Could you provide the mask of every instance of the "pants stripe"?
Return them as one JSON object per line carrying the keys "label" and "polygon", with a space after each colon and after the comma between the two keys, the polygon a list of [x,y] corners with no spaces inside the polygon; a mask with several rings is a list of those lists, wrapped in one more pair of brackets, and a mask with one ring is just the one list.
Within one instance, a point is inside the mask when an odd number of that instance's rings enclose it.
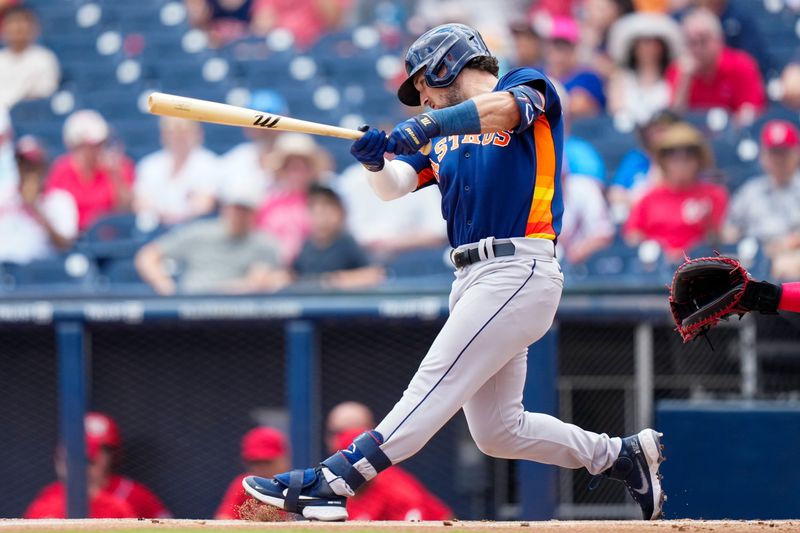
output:
{"label": "pants stripe", "polygon": [[525,286],[532,277],[534,273],[536,265],[536,260],[534,259],[530,274],[520,286],[496,312],[484,323],[464,347],[448,368],[431,389],[417,404],[385,439],[384,443],[390,439],[432,393],[436,388],[444,379],[454,367],[460,358],[478,336],[488,325],[510,302]]}

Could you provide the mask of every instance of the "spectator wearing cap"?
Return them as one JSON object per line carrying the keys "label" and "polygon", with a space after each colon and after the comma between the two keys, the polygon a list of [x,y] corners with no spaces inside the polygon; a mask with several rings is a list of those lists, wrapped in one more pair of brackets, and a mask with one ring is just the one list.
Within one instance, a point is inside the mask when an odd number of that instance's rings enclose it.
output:
{"label": "spectator wearing cap", "polygon": [[[274,291],[289,282],[286,273],[279,269],[279,250],[276,244],[266,236],[255,230],[254,214],[263,193],[262,184],[252,177],[239,177],[231,180],[222,191],[222,206],[219,217],[192,221],[172,229],[156,240],[142,247],[135,257],[136,268],[140,275],[158,294],[169,295],[177,293],[218,293],[233,294]],[[181,273],[177,282],[169,268],[170,264]]]}
{"label": "spectator wearing cap", "polygon": [[[399,466],[392,466],[379,476],[374,478],[353,497],[348,498],[347,505],[350,520],[387,520],[391,521],[428,520],[443,520],[452,518],[453,514],[446,504],[425,488],[423,484],[412,475]],[[326,443],[331,453],[347,448],[355,437],[374,427],[374,419],[370,409],[365,405],[351,400],[336,405],[330,412],[326,422]]]}
{"label": "spectator wearing cap", "polygon": [[286,133],[277,138],[274,149],[269,158],[274,174],[274,181],[267,188],[266,195],[256,210],[256,223],[259,230],[274,238],[279,242],[282,260],[287,264],[291,264],[308,236],[311,228],[311,221],[307,198],[307,191],[312,184],[322,182],[330,166],[327,152],[315,142],[310,135],[298,133]]}
{"label": "spectator wearing cap", "polygon": [[318,282],[324,287],[342,289],[373,286],[384,279],[384,272],[382,268],[371,263],[366,253],[347,231],[345,225],[346,215],[341,199],[332,189],[318,185],[311,185],[307,195],[311,223],[309,235],[292,264],[292,270],[299,280]]}
{"label": "spectator wearing cap", "polygon": [[27,263],[34,260],[44,259],[70,247],[78,232],[78,213],[74,200],[70,194],[62,190],[52,190],[43,194],[42,186],[47,170],[47,156],[40,142],[33,136],[24,136],[16,142],[15,156],[18,167],[19,180],[18,194],[0,202],[0,235],[4,235],[0,242],[0,262]]}
{"label": "spectator wearing cap", "polygon": [[652,164],[656,154],[656,148],[662,134],[672,125],[682,120],[677,114],[670,110],[663,110],[656,113],[644,124],[638,127],[637,132],[641,148],[635,148],[624,155],[611,181],[608,191],[608,197],[614,220],[619,223],[627,218],[631,205],[650,187],[660,183],[661,172],[659,166]]}
{"label": "spectator wearing cap", "polygon": [[[247,141],[236,145],[221,157],[221,165],[230,175],[258,177],[266,185],[271,185],[274,180],[274,170],[272,162],[272,156],[276,141],[282,132],[264,128],[244,128],[243,131]],[[259,89],[252,92],[248,107],[269,114],[277,114],[289,117],[290,112],[286,101],[280,93],[269,89]]]}
{"label": "spectator wearing cap", "polygon": [[79,110],[70,115],[65,122],[63,130],[64,143],[69,152],[57,158],[50,170],[46,185],[46,191],[63,190],[71,194],[78,208],[78,228],[84,230],[101,216],[112,213],[128,211],[130,207],[131,187],[134,180],[134,163],[122,153],[120,147],[107,143],[110,133],[108,125],[102,116],[94,110]]}
{"label": "spectator wearing cap", "polygon": [[510,26],[510,30],[512,39],[513,51],[511,67],[530,67],[539,68],[543,60],[543,45],[541,36],[535,26],[526,19],[513,21]]}
{"label": "spectator wearing cap", "polygon": [[609,52],[617,67],[609,79],[608,88],[608,110],[610,114],[622,114],[632,119],[639,124],[645,123],[657,112],[668,107],[670,103],[670,90],[664,74],[669,64],[683,53],[682,34],[680,28],[672,18],[664,14],[648,13],[633,13],[618,20],[611,29],[609,40]]}
{"label": "spectator wearing cap", "polygon": [[[87,477],[90,496],[89,518],[162,518],[171,516],[169,512],[157,496],[141,483],[115,473],[120,463],[122,441],[120,431],[115,421],[105,413],[91,412],[86,415],[84,422],[88,464]],[[65,518],[65,487],[63,481],[67,472],[63,448],[59,447],[56,453],[55,465],[59,480],[45,487],[31,504],[25,514],[25,518]]]}
{"label": "spectator wearing cap", "polygon": [[730,48],[725,45],[721,23],[714,13],[704,8],[690,10],[681,23],[688,51],[671,64],[667,71],[666,76],[671,89],[673,107],[680,111],[688,109],[706,109],[718,106],[734,114],[738,123],[749,123],[756,114],[764,109],[766,102],[764,83],[755,60],[746,52]]}
{"label": "spectator wearing cap", "polygon": [[603,82],[597,73],[580,65],[577,48],[580,40],[580,31],[577,23],[574,19],[563,17],[557,17],[552,20],[544,53],[544,63],[545,71],[550,78],[557,80],[563,84],[569,96],[569,106],[567,110],[567,115],[572,118],[579,118],[596,116],[605,110],[606,98],[603,87]]}
{"label": "spectator wearing cap", "polygon": [[734,241],[752,236],[762,242],[773,263],[773,275],[778,278],[795,279],[800,275],[800,135],[795,124],[782,120],[771,120],[764,125],[761,134],[760,162],[765,174],[753,178],[744,184],[734,195],[729,213],[726,240]]}
{"label": "spectator wearing cap", "polygon": [[37,16],[31,8],[23,5],[17,5],[9,8],[3,12],[2,23],[2,38],[6,46],[0,52],[0,106],[9,108],[23,100],[49,97],[58,87],[60,72],[58,61],[53,52],[35,43],[39,32]]}
{"label": "spectator wearing cap", "polygon": [[645,240],[653,240],[657,242],[670,260],[679,260],[691,247],[707,242],[716,242],[722,229],[728,202],[727,190],[722,186],[701,180],[703,172],[712,169],[714,164],[710,148],[700,132],[688,123],[676,123],[668,128],[660,138],[656,147],[656,161],[662,172],[662,183],[651,188],[634,204],[624,228],[624,235],[629,244],[636,245]]}
{"label": "spectator wearing cap", "polygon": [[290,466],[288,447],[285,436],[277,429],[270,427],[257,427],[247,432],[242,438],[240,456],[246,472],[239,475],[229,484],[222,501],[216,511],[215,518],[220,519],[235,520],[242,519],[239,513],[239,509],[250,497],[245,492],[242,485],[242,480],[249,475],[270,478],[277,474],[288,470]]}
{"label": "spectator wearing cap", "polygon": [[133,204],[135,212],[155,215],[162,224],[171,225],[211,212],[214,208],[220,180],[221,170],[217,156],[202,145],[203,135],[199,122],[177,118],[163,117],[159,121],[162,149],[143,158],[137,165]]}

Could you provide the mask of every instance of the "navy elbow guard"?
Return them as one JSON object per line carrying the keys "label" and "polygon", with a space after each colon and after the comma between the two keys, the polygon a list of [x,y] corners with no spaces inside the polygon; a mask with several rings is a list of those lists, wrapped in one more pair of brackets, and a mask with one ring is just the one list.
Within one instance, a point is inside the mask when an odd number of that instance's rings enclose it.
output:
{"label": "navy elbow guard", "polygon": [[520,121],[518,126],[514,132],[520,133],[526,130],[533,125],[540,115],[544,113],[544,99],[540,92],[526,85],[519,85],[507,90],[515,99],[519,111]]}

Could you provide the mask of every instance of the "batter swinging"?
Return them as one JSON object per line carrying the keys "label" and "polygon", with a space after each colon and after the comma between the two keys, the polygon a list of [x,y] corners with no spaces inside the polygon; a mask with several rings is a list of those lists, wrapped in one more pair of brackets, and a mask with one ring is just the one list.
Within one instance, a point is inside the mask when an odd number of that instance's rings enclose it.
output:
{"label": "batter swinging", "polygon": [[[426,32],[411,46],[406,57],[407,78],[398,91],[399,100],[410,106],[425,105],[432,110],[398,124],[388,136],[374,128],[352,146],[351,153],[367,168],[367,180],[378,196],[387,201],[434,183],[439,185],[456,271],[449,302],[450,315],[399,402],[376,428],[313,468],[289,472],[269,479],[250,476],[242,483],[247,492],[260,501],[318,520],[346,520],[346,498],[377,473],[414,455],[460,409],[464,410],[472,437],[483,452],[494,457],[529,460],[571,468],[585,467],[590,473],[622,481],[641,508],[645,520],[661,517],[664,498],[658,471],[662,458],[659,434],[649,428],[624,439],[589,432],[545,414],[524,412],[522,401],[528,347],[544,335],[552,323],[562,291],[563,277],[554,253],[563,210],[560,179],[563,137],[562,111],[556,90],[546,77],[532,68],[515,69],[497,80],[498,64],[475,29],[459,24],[446,24]],[[418,153],[430,140],[433,148],[429,155]],[[384,158],[385,151],[399,155],[391,163]]]}

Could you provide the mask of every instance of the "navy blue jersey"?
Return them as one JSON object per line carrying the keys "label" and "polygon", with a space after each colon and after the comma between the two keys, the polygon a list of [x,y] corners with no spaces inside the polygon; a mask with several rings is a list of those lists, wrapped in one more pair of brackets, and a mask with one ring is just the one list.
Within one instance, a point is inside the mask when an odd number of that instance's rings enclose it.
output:
{"label": "navy blue jersey", "polygon": [[560,176],[563,145],[563,126],[560,101],[554,87],[544,75],[532,68],[519,68],[509,72],[498,81],[494,91],[503,91],[519,85],[528,85],[540,91],[545,97],[545,112],[524,132],[503,131],[485,134],[457,135],[432,139],[433,148],[428,157],[420,153],[396,158],[411,165],[418,174],[418,189],[437,182],[442,194],[442,215],[447,222],[450,245],[455,247],[489,237],[501,238],[524,237],[556,240],[561,228],[563,202]]}

